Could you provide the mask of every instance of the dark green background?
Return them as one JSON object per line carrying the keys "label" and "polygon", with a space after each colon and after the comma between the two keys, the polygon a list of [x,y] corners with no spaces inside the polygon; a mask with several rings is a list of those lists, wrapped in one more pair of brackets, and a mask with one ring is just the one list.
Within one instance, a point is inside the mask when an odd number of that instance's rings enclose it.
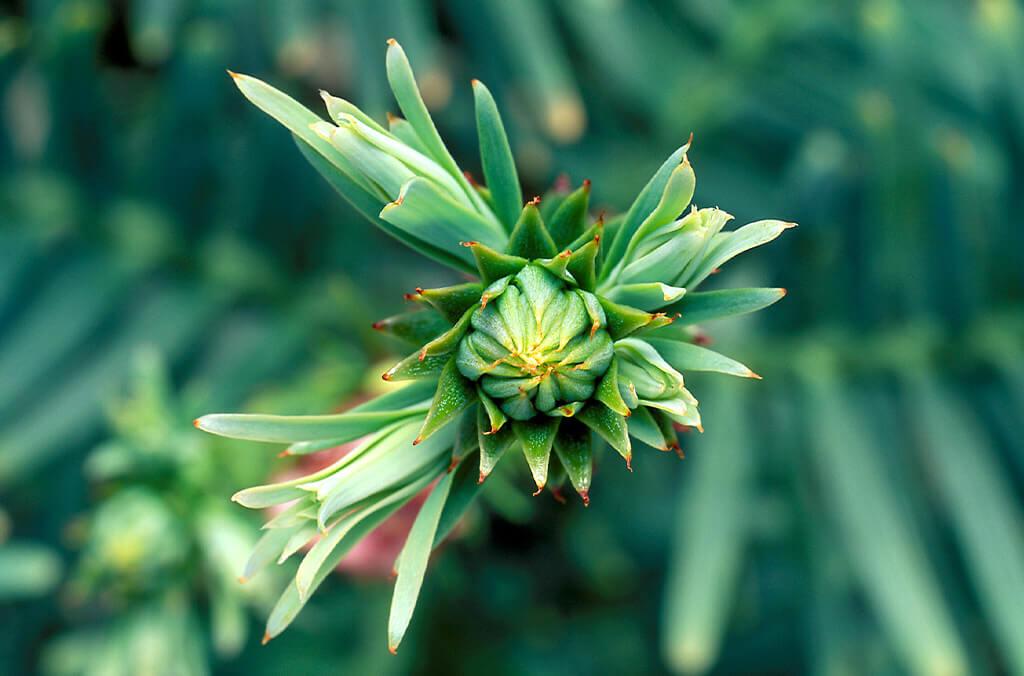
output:
{"label": "dark green background", "polygon": [[[540,498],[485,508],[433,564],[411,631],[398,658],[384,650],[388,583],[332,579],[284,636],[260,648],[259,616],[238,659],[209,661],[216,673],[662,673],[674,666],[662,645],[695,645],[698,656],[673,664],[716,673],[1022,673],[1024,669],[1024,434],[1024,76],[1024,9],[1015,0],[727,1],[280,0],[256,4],[239,0],[21,0],[0,10],[0,492],[13,542],[41,544],[74,571],[77,530],[104,495],[81,471],[88,450],[110,434],[103,406],[127,379],[135,347],[154,344],[167,356],[178,388],[207,387],[220,407],[252,407],[269,396],[295,410],[326,411],[365,386],[368,367],[401,349],[374,337],[368,323],[402,307],[401,292],[453,279],[359,220],[302,159],[286,132],[239,97],[224,69],[260,76],[319,111],[319,87],[350,99],[378,118],[391,108],[383,72],[384,39],[398,37],[409,54],[439,126],[461,165],[478,175],[469,79],[485,80],[502,107],[527,194],[543,193],[559,174],[591,179],[596,209],[623,210],[657,165],[693,131],[698,205],[720,205],[741,223],[775,216],[802,226],[730,267],[722,284],[787,286],[790,296],[758,317],[708,327],[718,345],[765,376],[763,383],[692,379],[709,432],[685,437],[686,461],[649,451],[638,456],[632,476],[610,461],[599,466],[589,510]],[[63,583],[47,592],[0,602],[0,672],[33,674],[54,638],[111,619],[105,607],[70,608]],[[264,473],[276,449],[239,448]],[[665,606],[705,609],[684,622],[665,621]],[[191,599],[202,618],[206,601],[198,588]]]}

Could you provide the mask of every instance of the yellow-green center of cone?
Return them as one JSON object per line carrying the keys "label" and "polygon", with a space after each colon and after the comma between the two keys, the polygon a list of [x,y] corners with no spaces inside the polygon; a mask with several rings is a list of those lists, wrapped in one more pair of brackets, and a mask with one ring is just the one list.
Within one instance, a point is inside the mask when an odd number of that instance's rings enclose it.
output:
{"label": "yellow-green center of cone", "polygon": [[593,395],[597,381],[607,370],[613,355],[612,341],[605,328],[605,315],[594,295],[579,289],[536,264],[529,264],[516,274],[493,283],[484,297],[488,300],[472,314],[470,330],[460,343],[457,364],[464,376],[479,383],[483,393],[497,402],[510,418],[526,421],[539,414],[570,415]]}

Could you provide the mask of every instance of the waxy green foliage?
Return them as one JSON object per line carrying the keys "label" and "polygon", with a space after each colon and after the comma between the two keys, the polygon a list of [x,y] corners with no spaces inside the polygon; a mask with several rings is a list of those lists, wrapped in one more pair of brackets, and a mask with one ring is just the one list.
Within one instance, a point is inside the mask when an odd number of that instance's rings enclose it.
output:
{"label": "waxy green foliage", "polygon": [[692,343],[693,332],[676,330],[692,308],[695,321],[745,313],[768,306],[784,295],[780,289],[742,289],[693,294],[700,283],[734,256],[774,239],[792,223],[764,220],[730,231],[724,229],[731,216],[720,210],[691,207],[696,177],[687,156],[689,143],[676,150],[649,181],[623,218],[608,227],[589,218],[589,181],[548,209],[540,197],[523,204],[515,165],[499,112],[486,86],[473,81],[485,188],[470,182],[449,153],[426,109],[402,47],[389,40],[387,76],[407,126],[396,117],[387,131],[350,103],[325,94],[330,124],[258,79],[231,74],[243,95],[290,130],[304,155],[354,207],[385,232],[440,263],[481,280],[438,289],[419,289],[408,297],[425,308],[380,321],[375,327],[411,344],[416,350],[385,373],[384,380],[412,382],[346,414],[293,417],[216,414],[195,421],[202,430],[234,437],[292,444],[285,453],[308,452],[365,436],[364,442],[331,466],[307,477],[241,491],[234,500],[252,508],[294,502],[270,522],[245,574],[252,575],[275,559],[280,563],[318,536],[268,622],[268,638],[284,630],[326,575],[358,539],[440,477],[422,509],[396,565],[398,575],[388,635],[390,649],[396,650],[408,626],[430,552],[470,504],[477,488],[471,481],[451,481],[452,472],[464,474],[477,450],[481,483],[510,450],[520,451],[540,493],[553,475],[566,479],[588,503],[595,453],[606,442],[630,464],[633,438],[660,450],[679,449],[676,426],[702,428],[696,399],[685,386],[683,372],[703,369],[756,378],[746,366]]}

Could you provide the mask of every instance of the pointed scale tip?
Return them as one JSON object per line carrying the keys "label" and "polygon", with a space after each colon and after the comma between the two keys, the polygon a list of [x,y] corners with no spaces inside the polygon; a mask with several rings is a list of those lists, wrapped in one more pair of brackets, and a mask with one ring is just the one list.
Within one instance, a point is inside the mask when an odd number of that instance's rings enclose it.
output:
{"label": "pointed scale tip", "polygon": [[531,495],[535,497],[539,495],[543,492],[544,488],[544,484],[542,483],[538,483],[537,486],[537,490]]}
{"label": "pointed scale tip", "polygon": [[393,655],[397,655],[397,646],[393,645],[389,645],[388,647],[388,651]]}
{"label": "pointed scale tip", "polygon": [[783,297],[787,296],[788,292],[789,291],[785,288],[781,288],[779,289],[781,297]]}
{"label": "pointed scale tip", "polygon": [[582,500],[585,507],[589,507],[590,501],[589,494],[589,490],[582,490],[578,492]]}
{"label": "pointed scale tip", "polygon": [[488,475],[483,472],[484,471],[480,471],[478,478],[478,484],[483,484]]}
{"label": "pointed scale tip", "polygon": [[476,87],[482,84],[480,80],[476,78],[471,78],[470,82],[472,87]]}
{"label": "pointed scale tip", "polygon": [[582,186],[586,192],[589,192],[591,188],[591,180],[589,179],[584,179],[582,183]]}
{"label": "pointed scale tip", "polygon": [[265,632],[261,640],[261,645],[266,645],[272,639],[271,635],[267,632]]}
{"label": "pointed scale tip", "polygon": [[628,471],[632,473],[633,471],[632,465],[631,463],[632,459],[632,455],[630,452],[630,454],[626,456],[625,461],[626,459],[626,464]]}
{"label": "pointed scale tip", "polygon": [[538,194],[526,203],[527,206],[539,206],[541,203],[541,198]]}
{"label": "pointed scale tip", "polygon": [[197,418],[192,421],[193,426],[197,429],[203,429],[201,425],[201,418]]}
{"label": "pointed scale tip", "polygon": [[758,374],[748,369],[748,371],[745,375],[745,377],[758,380],[762,380],[764,378]]}
{"label": "pointed scale tip", "polygon": [[385,325],[383,321],[377,321],[372,323],[371,327],[375,330],[379,330],[383,329],[384,325]]}
{"label": "pointed scale tip", "polygon": [[229,69],[225,69],[227,73],[232,79],[237,81],[240,77],[241,76],[237,73]]}
{"label": "pointed scale tip", "polygon": [[798,224],[794,222],[787,222],[783,224],[784,229],[789,229],[798,227]]}
{"label": "pointed scale tip", "polygon": [[277,454],[276,458],[283,458],[291,456],[290,449],[286,448]]}
{"label": "pointed scale tip", "polygon": [[390,382],[392,378],[392,373],[389,371],[382,374],[382,380]]}
{"label": "pointed scale tip", "polygon": [[422,436],[418,436],[417,438],[413,440],[412,445],[415,446],[420,444],[423,440]]}
{"label": "pointed scale tip", "polygon": [[387,38],[386,43],[389,47],[393,46],[397,46],[398,44],[397,40],[393,38]]}
{"label": "pointed scale tip", "polygon": [[480,243],[479,242],[470,240],[471,241],[460,241],[459,245],[467,248],[471,248],[476,246]]}

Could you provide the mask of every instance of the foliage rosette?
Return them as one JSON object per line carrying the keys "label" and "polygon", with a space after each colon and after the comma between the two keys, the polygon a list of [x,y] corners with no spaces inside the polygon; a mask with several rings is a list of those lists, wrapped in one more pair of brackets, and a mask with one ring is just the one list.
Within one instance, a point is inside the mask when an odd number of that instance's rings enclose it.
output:
{"label": "foliage rosette", "polygon": [[749,288],[697,291],[702,282],[737,255],[771,241],[794,224],[770,219],[727,230],[731,216],[720,209],[691,206],[696,181],[685,144],[667,158],[624,214],[609,220],[589,217],[590,183],[524,201],[508,140],[495,102],[483,83],[473,82],[484,186],[462,172],[444,144],[424,104],[402,47],[390,40],[387,52],[387,78],[404,117],[391,116],[385,128],[349,102],[322,92],[330,123],[258,79],[232,74],[243,95],[290,130],[305,158],[368,220],[412,248],[472,279],[452,286],[418,290],[406,297],[420,308],[376,322],[375,328],[410,344],[411,353],[387,371],[383,379],[396,383],[387,393],[344,413],[322,416],[212,414],[195,421],[202,430],[236,438],[288,444],[285,454],[299,456],[363,438],[357,448],[326,469],[300,479],[240,491],[233,499],[253,509],[289,503],[268,525],[245,570],[246,578],[309,547],[268,622],[268,639],[284,630],[325,577],[356,542],[420,492],[432,486],[396,562],[397,579],[389,624],[389,648],[396,650],[411,618],[431,550],[445,538],[505,454],[521,453],[538,489],[557,492],[566,481],[588,503],[595,454],[606,444],[631,464],[634,439],[659,450],[680,450],[676,432],[681,426],[701,428],[697,400],[685,386],[684,373],[707,370],[743,377],[758,377],[745,365],[697,344],[697,323],[760,310],[783,297],[783,289]]}

